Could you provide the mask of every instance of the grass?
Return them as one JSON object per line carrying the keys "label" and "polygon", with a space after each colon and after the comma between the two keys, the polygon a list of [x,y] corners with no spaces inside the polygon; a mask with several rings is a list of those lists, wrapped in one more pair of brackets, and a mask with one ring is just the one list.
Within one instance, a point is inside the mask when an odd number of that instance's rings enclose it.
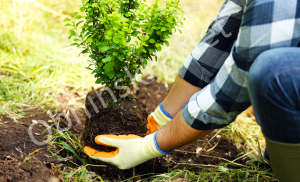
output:
{"label": "grass", "polygon": [[[36,107],[48,109],[50,107],[57,109],[62,107],[57,100],[57,94],[70,90],[85,93],[93,84],[95,80],[87,69],[83,68],[88,64],[86,57],[78,57],[80,50],[67,46],[71,43],[67,38],[68,27],[64,26],[63,18],[72,16],[73,12],[77,11],[80,0],[69,1],[65,0],[55,0],[51,1],[41,0],[1,0],[0,5],[0,115],[5,114],[16,120],[26,116],[24,111]],[[238,148],[243,150],[242,154],[250,158],[249,163],[246,168],[230,169],[222,164],[212,167],[204,167],[202,172],[195,174],[185,169],[172,171],[168,174],[151,176],[151,180],[155,181],[162,180],[174,180],[178,178],[187,178],[193,181],[252,181],[266,179],[270,181],[274,179],[267,170],[258,166],[263,163],[261,154],[265,146],[265,142],[260,129],[253,118],[248,118],[244,112],[238,117],[236,121],[224,129],[226,136],[235,142]],[[159,62],[152,61],[144,71],[144,75],[155,74],[160,82],[172,82],[184,61],[204,35],[209,24],[216,16],[223,0],[203,0],[197,1],[181,0],[181,5],[185,13],[186,20],[182,35],[178,32],[171,38],[169,47],[165,47],[158,55]],[[53,145],[60,146],[62,150],[68,151],[65,155],[77,156],[67,148],[68,144],[77,154],[83,149],[71,134],[63,133],[56,133],[57,138],[53,141]],[[85,170],[88,166],[84,164],[65,171],[74,174],[70,177],[79,181],[84,177],[91,175]],[[56,143],[60,137],[66,144]]]}
{"label": "grass", "polygon": [[63,175],[66,180],[77,181],[93,181],[97,179],[103,180],[100,175],[90,171],[90,167],[107,167],[102,165],[96,165],[88,164],[81,156],[83,153],[83,148],[79,139],[81,135],[73,134],[69,131],[60,131],[53,128],[53,134],[49,143],[48,142],[49,151],[50,155],[58,156],[58,160],[66,162],[58,169],[59,173]]}
{"label": "grass", "polygon": [[93,85],[94,80],[89,71],[85,69],[83,65],[87,65],[87,61],[85,57],[78,57],[79,50],[68,46],[70,44],[67,33],[68,29],[64,25],[63,20],[66,16],[70,16],[76,8],[79,1],[55,1],[50,3],[45,0],[35,1],[31,0],[17,1],[8,0],[4,1],[0,1],[0,28],[1,26],[0,36],[0,114],[7,114],[17,119],[25,116],[22,110],[39,106],[36,104],[52,106],[59,109],[58,102],[55,102],[58,93],[63,93],[66,89],[70,90],[83,91]]}
{"label": "grass", "polygon": [[[248,161],[244,166],[233,161],[225,161],[225,162],[213,165],[209,165],[189,163],[177,163],[172,165],[171,172],[163,174],[144,174],[135,176],[122,181],[127,182],[133,181],[147,175],[151,177],[144,178],[140,181],[174,181],[178,180],[195,181],[271,181],[278,181],[274,177],[269,166],[261,159],[256,158]],[[83,159],[81,157],[83,153],[83,148],[80,142],[80,135],[71,133],[70,131],[59,131],[54,129],[53,135],[49,144],[50,154],[59,157],[59,160],[63,161],[67,164],[62,165],[59,170],[66,180],[75,181],[101,181],[105,180],[105,175],[101,176],[91,171],[89,167],[105,167],[107,166],[93,165],[89,164]],[[190,166],[196,167],[198,172],[192,172],[187,168]],[[223,129],[216,132],[215,136],[217,135],[227,129]],[[239,157],[240,158],[247,156],[247,154]],[[177,169],[172,169],[175,165]],[[206,156],[210,158],[214,156]]]}
{"label": "grass", "polygon": [[[220,165],[213,168],[207,168],[209,167],[204,168],[204,170],[198,173],[193,173],[188,170],[182,169],[184,170],[175,170],[167,174],[155,174],[151,177],[147,179],[143,180],[146,181],[181,181],[200,181],[206,182],[229,181],[278,181],[274,179],[273,178],[272,173],[266,171],[262,171],[258,169],[255,169],[255,165],[252,169],[252,167],[240,169],[229,169],[221,165]],[[125,180],[126,181],[134,180],[135,177]],[[138,177],[140,176],[135,176]]]}

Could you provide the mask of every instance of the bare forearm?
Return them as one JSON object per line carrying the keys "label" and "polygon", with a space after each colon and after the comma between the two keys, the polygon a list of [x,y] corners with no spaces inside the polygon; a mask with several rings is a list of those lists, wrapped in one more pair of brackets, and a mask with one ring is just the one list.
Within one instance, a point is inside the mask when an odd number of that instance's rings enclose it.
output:
{"label": "bare forearm", "polygon": [[171,122],[170,122],[164,127],[160,130],[158,132],[156,137],[157,143],[161,150],[166,151],[170,151],[195,141],[203,137],[212,131],[214,130],[210,130],[207,131],[203,130],[198,130],[194,129],[188,125],[187,125],[182,116],[181,109],[172,120]]}
{"label": "bare forearm", "polygon": [[181,110],[183,107],[188,101],[192,95],[201,90],[201,88],[194,86],[187,82],[182,78],[178,75],[177,76],[173,85],[170,91],[163,101],[162,104],[162,105],[166,112],[168,112],[173,118],[177,113],[177,112]]}

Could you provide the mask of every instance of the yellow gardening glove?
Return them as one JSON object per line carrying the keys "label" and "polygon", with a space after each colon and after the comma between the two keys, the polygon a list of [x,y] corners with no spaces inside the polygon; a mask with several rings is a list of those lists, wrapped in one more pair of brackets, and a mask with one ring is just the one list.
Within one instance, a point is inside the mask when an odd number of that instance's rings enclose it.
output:
{"label": "yellow gardening glove", "polygon": [[150,114],[147,119],[147,127],[148,129],[147,134],[151,134],[155,132],[163,127],[169,122],[171,121],[172,117],[163,109],[162,104],[161,102],[158,107],[155,110],[155,111]]}
{"label": "yellow gardening glove", "polygon": [[100,135],[95,138],[95,142],[99,145],[103,145],[118,148],[114,151],[110,152],[102,152],[87,146],[84,148],[84,152],[93,159],[100,160],[111,164],[116,166],[120,169],[129,169],[133,167],[149,160],[153,158],[159,157],[172,152],[164,152],[160,150],[156,142],[156,136],[157,132],[143,138],[136,135]]}

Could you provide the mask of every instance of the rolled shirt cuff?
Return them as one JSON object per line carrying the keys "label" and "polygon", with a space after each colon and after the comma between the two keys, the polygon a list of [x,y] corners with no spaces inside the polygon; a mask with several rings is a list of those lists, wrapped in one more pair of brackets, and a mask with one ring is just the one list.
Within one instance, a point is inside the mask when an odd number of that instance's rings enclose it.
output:
{"label": "rolled shirt cuff", "polygon": [[224,127],[230,124],[231,120],[230,122],[227,118],[221,118],[213,116],[209,114],[199,107],[198,103],[197,102],[197,96],[199,92],[195,94],[194,94],[185,106],[183,107],[182,112],[182,116],[185,122],[190,126],[195,129],[200,130],[206,130],[219,129]]}

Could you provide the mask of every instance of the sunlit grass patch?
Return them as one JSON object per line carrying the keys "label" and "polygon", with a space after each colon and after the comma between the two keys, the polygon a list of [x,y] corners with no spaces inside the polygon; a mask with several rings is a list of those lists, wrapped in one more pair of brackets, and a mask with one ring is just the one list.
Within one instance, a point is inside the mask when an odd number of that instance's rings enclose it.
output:
{"label": "sunlit grass patch", "polygon": [[[173,170],[172,172],[165,174],[154,175],[150,178],[147,180],[152,181],[168,181],[181,182],[190,181],[205,182],[234,181],[277,181],[272,174],[268,169],[264,170],[260,169],[255,166],[250,167],[246,168],[236,169],[230,169],[220,164],[220,165],[212,167],[203,167],[201,172],[195,173],[192,172],[188,170],[182,169],[184,170]],[[132,178],[125,181],[131,181],[129,180],[134,179],[134,177]]]}
{"label": "sunlit grass patch", "polygon": [[[24,107],[35,107],[39,103],[45,105],[60,107],[55,100],[57,94],[62,92],[66,89],[83,91],[85,89],[91,87],[95,80],[85,68],[88,63],[85,57],[78,57],[79,50],[68,46],[70,43],[68,39],[67,29],[64,25],[63,19],[71,15],[77,8],[79,1],[51,1],[51,2],[43,0],[37,1],[29,0],[19,1],[7,0],[0,3],[0,67],[0,114],[19,113],[14,117],[19,118],[25,116],[19,112],[24,111]],[[7,104],[7,102],[13,103],[15,104]]]}
{"label": "sunlit grass patch", "polygon": [[246,153],[248,153],[248,157],[253,158],[258,158],[263,157],[263,153],[266,145],[265,143],[265,139],[261,131],[261,130],[260,126],[256,123],[255,118],[252,118],[248,117],[244,112],[237,117],[236,121],[231,124],[231,125],[227,127],[227,137],[234,141],[236,143],[237,147],[241,149]]}

